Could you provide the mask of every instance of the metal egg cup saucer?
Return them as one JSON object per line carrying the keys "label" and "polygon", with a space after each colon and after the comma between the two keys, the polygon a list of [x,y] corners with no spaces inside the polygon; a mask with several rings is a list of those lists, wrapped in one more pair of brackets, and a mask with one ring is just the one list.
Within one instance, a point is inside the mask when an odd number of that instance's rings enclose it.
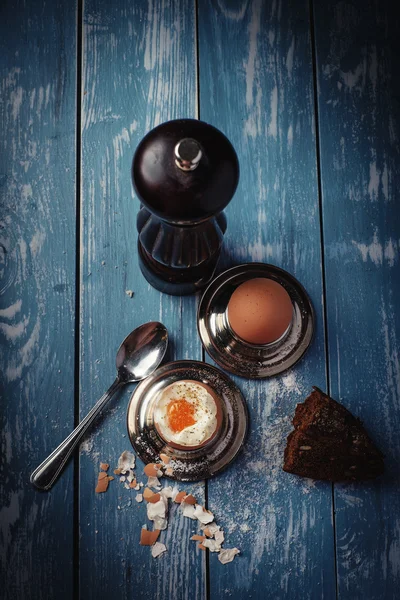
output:
{"label": "metal egg cup saucer", "polygon": [[[225,468],[233,461],[243,444],[248,430],[248,411],[243,397],[238,387],[228,376],[215,367],[199,361],[183,360],[162,365],[135,389],[130,398],[127,415],[128,436],[137,454],[145,463],[160,462],[160,452],[172,457],[171,465],[174,473],[168,477],[180,481],[195,481],[208,478],[218,473]],[[184,380],[193,380],[207,385],[212,388],[219,400],[222,413],[221,425],[216,435],[203,446],[192,450],[179,450],[170,446],[159,434],[154,424],[154,408],[160,393],[170,384]]]}
{"label": "metal egg cup saucer", "polygon": [[[212,359],[224,369],[236,375],[252,379],[264,378],[276,375],[292,367],[303,355],[311,343],[314,327],[314,312],[309,297],[300,283],[289,273],[275,266],[263,263],[248,263],[233,267],[222,273],[208,286],[201,299],[198,310],[198,330],[203,346]],[[293,306],[293,319],[288,329],[280,339],[272,343],[258,346],[247,343],[234,334],[229,324],[227,310],[229,299],[236,288],[247,280],[258,277],[271,279],[283,286],[290,296]]]}

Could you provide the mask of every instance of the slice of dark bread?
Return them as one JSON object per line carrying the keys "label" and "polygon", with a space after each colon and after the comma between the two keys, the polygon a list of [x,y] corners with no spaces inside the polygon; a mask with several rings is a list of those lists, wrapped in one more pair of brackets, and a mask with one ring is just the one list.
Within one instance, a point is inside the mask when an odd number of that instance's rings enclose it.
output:
{"label": "slice of dark bread", "polygon": [[343,406],[315,387],[312,392],[303,403],[297,405],[293,419],[294,431],[289,434],[284,455],[284,470],[294,474],[314,479],[328,480],[333,482],[366,480],[375,478],[384,472],[384,466],[383,455],[371,440],[365,430],[360,420],[356,418]]}

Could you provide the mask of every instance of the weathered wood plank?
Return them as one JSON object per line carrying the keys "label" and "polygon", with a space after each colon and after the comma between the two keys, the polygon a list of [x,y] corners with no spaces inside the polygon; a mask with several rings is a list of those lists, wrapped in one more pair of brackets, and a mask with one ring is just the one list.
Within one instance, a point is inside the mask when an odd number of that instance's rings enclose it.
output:
{"label": "weathered wood plank", "polygon": [[399,257],[400,210],[397,203],[400,178],[399,126],[400,118],[398,69],[400,12],[397,3],[372,1],[347,3],[331,1],[322,5],[315,3],[315,23],[318,70],[321,155],[329,349],[332,394],[364,421],[365,425],[386,455],[387,473],[383,479],[367,485],[336,486],[336,518],[339,598],[397,598],[400,579],[400,469],[400,380],[399,357],[400,322],[397,300],[400,296]]}
{"label": "weathered wood plank", "polygon": [[1,199],[0,232],[1,271],[0,298],[0,347],[2,412],[1,417],[1,464],[0,513],[1,597],[7,599],[71,599],[73,580],[73,497],[72,464],[61,481],[50,493],[39,494],[29,484],[30,473],[73,427],[74,401],[74,309],[75,285],[75,3],[61,0],[41,5],[14,0],[2,4],[0,12],[0,130],[0,189]]}
{"label": "weathered wood plank", "polygon": [[[155,125],[170,118],[196,116],[195,8],[182,0],[141,2],[90,0],[84,6],[84,90],[82,132],[82,218],[81,395],[81,415],[87,411],[113,379],[116,349],[127,333],[135,327],[149,320],[161,320],[169,329],[171,336],[170,358],[201,358],[200,344],[196,333],[195,298],[166,297],[150,287],[140,273],[137,261],[136,214],[140,205],[131,192],[130,169],[133,153],[141,137]],[[193,523],[178,517],[175,506],[168,530],[160,536],[167,546],[169,553],[158,559],[152,559],[149,548],[139,547],[140,527],[147,522],[144,504],[135,503],[136,493],[113,480],[107,494],[95,495],[94,488],[100,459],[115,465],[119,454],[130,446],[126,433],[126,412],[128,397],[128,391],[114,405],[92,437],[84,444],[81,456],[81,481],[80,525],[81,541],[80,564],[81,595],[85,598],[189,598],[194,600],[205,597],[205,557],[189,539]],[[201,500],[204,494],[204,485],[190,486]],[[143,482],[142,467],[140,462],[137,473]],[[132,299],[126,293],[126,289],[136,292]]]}
{"label": "weathered wood plank", "polygon": [[251,420],[250,434],[243,454],[227,472],[209,483],[209,508],[223,515],[222,523],[227,531],[226,546],[238,546],[243,553],[232,563],[222,567],[215,554],[210,556],[210,580],[211,598],[335,598],[334,547],[332,517],[331,485],[322,483],[313,483],[282,473],[283,451],[295,405],[307,395],[312,385],[326,386],[323,330],[320,235],[314,125],[312,70],[308,2],[219,2],[199,3],[200,77],[200,117],[222,129],[230,138],[238,152],[241,167],[241,180],[236,196],[227,209],[228,225],[225,249],[225,265],[255,260],[270,262],[286,269],[297,277],[309,292],[316,311],[316,335],[311,348],[300,364],[282,376],[260,382],[237,380],[249,404]]}

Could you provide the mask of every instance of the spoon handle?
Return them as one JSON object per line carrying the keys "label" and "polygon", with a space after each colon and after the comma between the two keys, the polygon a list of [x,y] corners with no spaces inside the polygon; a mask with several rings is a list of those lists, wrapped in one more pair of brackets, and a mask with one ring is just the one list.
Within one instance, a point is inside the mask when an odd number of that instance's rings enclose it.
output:
{"label": "spoon handle", "polygon": [[74,450],[79,443],[86,432],[105,405],[117,391],[121,384],[120,380],[116,378],[112,385],[98,401],[86,416],[79,424],[55,450],[34,470],[30,478],[31,483],[37,488],[44,491],[49,490],[57,480]]}

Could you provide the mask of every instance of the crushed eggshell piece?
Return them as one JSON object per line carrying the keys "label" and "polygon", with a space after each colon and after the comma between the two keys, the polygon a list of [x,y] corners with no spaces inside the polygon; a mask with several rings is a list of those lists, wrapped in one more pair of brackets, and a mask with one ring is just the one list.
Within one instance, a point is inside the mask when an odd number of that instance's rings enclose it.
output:
{"label": "crushed eggshell piece", "polygon": [[215,533],[221,529],[222,528],[215,523],[216,522],[212,522],[206,525],[202,525],[201,528],[204,532],[204,534],[208,537],[213,537]]}
{"label": "crushed eggshell piece", "polygon": [[147,515],[150,520],[154,520],[155,517],[165,518],[167,513],[167,506],[168,508],[167,500],[160,496],[158,501],[153,503],[148,502],[147,507]]}
{"label": "crushed eggshell piece", "polygon": [[169,498],[173,499],[174,495],[174,493],[176,495],[178,492],[176,488],[176,494],[175,493],[175,489],[170,486],[166,486],[160,490],[160,494],[164,496],[165,498]]}
{"label": "crushed eggshell piece", "polygon": [[107,474],[103,471],[99,473],[98,478],[97,487],[96,485],[95,492],[98,493],[104,493],[107,489],[109,484],[109,480]]}
{"label": "crushed eggshell piece", "polygon": [[103,471],[108,471],[109,467],[109,464],[101,462],[100,465],[100,469]]}
{"label": "crushed eggshell piece", "polygon": [[218,552],[221,550],[221,546],[213,539],[206,539],[205,541],[204,539],[203,545],[207,548],[212,552]]}
{"label": "crushed eggshell piece", "polygon": [[204,551],[206,551],[206,547],[201,543],[199,543],[198,546],[198,548]]}
{"label": "crushed eggshell piece", "polygon": [[137,494],[135,498],[136,502],[141,503],[143,500],[143,495],[141,494]]}
{"label": "crushed eggshell piece", "polygon": [[161,496],[159,493],[156,493],[149,497],[147,501],[150,503],[156,503],[160,500]]}
{"label": "crushed eggshell piece", "polygon": [[133,453],[129,451],[124,451],[119,458],[117,467],[120,469],[122,473],[124,473],[135,467],[135,457]]}
{"label": "crushed eggshell piece", "polygon": [[221,546],[223,544],[225,537],[224,539],[224,534],[223,530],[219,530],[215,532],[214,537],[215,541]]}
{"label": "crushed eggshell piece", "polygon": [[183,498],[182,503],[190,504],[191,505],[195,505],[197,502],[196,498],[193,495],[189,494]]}
{"label": "crushed eggshell piece", "polygon": [[121,469],[117,468],[115,469],[113,470],[115,471],[113,471],[115,475],[120,475],[122,471]]}
{"label": "crushed eggshell piece", "polygon": [[186,496],[187,495],[185,491],[180,491],[176,496],[174,502],[178,503],[182,503],[182,501]]}
{"label": "crushed eggshell piece", "polygon": [[170,462],[170,457],[167,455],[162,453],[159,455],[161,460],[164,464],[169,464]]}
{"label": "crushed eggshell piece", "polygon": [[158,489],[162,488],[159,480],[157,477],[148,477],[147,485],[148,487],[152,487]]}
{"label": "crushed eggshell piece", "polygon": [[162,465],[154,463],[148,463],[144,468],[144,473],[149,477],[158,477],[162,476],[162,471],[161,473],[160,468]]}
{"label": "crushed eggshell piece", "polygon": [[134,479],[129,483],[129,487],[135,489],[137,485],[137,483],[136,479]]}
{"label": "crushed eggshell piece", "polygon": [[167,548],[166,547],[163,543],[157,542],[153,545],[153,546],[151,551],[153,558],[156,558],[165,552],[166,552]]}
{"label": "crushed eggshell piece", "polygon": [[195,507],[192,505],[183,503],[182,506],[183,506],[183,510],[182,513],[184,517],[190,518],[194,520],[197,518],[194,513],[195,513]]}
{"label": "crushed eggshell piece", "polygon": [[149,501],[151,497],[158,495],[155,493],[150,489],[146,487],[143,492],[143,496],[146,501]]}
{"label": "crushed eggshell piece", "polygon": [[172,477],[174,473],[174,471],[172,467],[167,467],[165,471],[165,475],[166,475],[170,477]]}
{"label": "crushed eggshell piece", "polygon": [[160,530],[164,530],[167,529],[168,523],[168,522],[167,518],[156,516],[154,519],[153,524],[154,522],[154,527]]}
{"label": "crushed eggshell piece", "polygon": [[214,518],[213,514],[209,511],[205,509],[200,505],[197,504],[195,508],[194,515],[194,517],[198,519],[201,523],[205,524],[210,523],[214,520]]}
{"label": "crushed eggshell piece", "polygon": [[114,477],[112,476],[108,476],[108,480],[111,481],[115,480],[114,479]]}
{"label": "crushed eggshell piece", "polygon": [[154,531],[150,531],[146,529],[142,528],[141,530],[140,545],[145,546],[151,546],[156,543],[160,533],[160,531],[156,529]]}
{"label": "crushed eggshell piece", "polygon": [[206,538],[204,537],[206,536],[196,535],[198,534],[194,535],[190,538],[190,539],[194,541],[197,541],[204,542]]}
{"label": "crushed eggshell piece", "polygon": [[226,564],[233,561],[234,557],[241,552],[238,548],[233,548],[231,549],[224,549],[219,552],[218,559],[222,564]]}

